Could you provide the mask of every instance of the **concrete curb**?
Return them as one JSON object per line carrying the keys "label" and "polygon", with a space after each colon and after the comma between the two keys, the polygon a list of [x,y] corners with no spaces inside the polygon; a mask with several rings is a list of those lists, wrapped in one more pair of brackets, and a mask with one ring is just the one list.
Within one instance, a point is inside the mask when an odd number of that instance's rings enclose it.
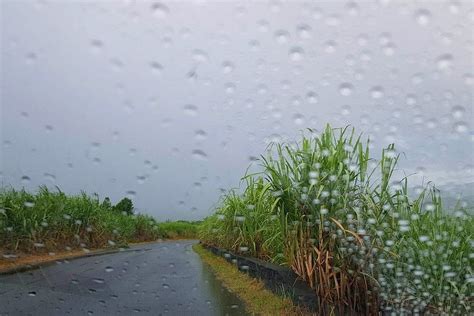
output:
{"label": "concrete curb", "polygon": [[247,273],[251,276],[262,280],[266,287],[273,292],[280,295],[283,293],[289,294],[294,303],[307,309],[312,312],[318,312],[317,300],[315,298],[316,293],[289,268],[270,263],[257,259],[243,256],[212,246],[201,244],[204,248],[238,266],[239,270]]}
{"label": "concrete curb", "polygon": [[37,263],[25,264],[20,265],[10,268],[0,270],[0,275],[6,275],[24,272],[41,268],[47,266],[52,265],[59,261],[69,260],[67,261],[78,259],[99,256],[118,253],[137,252],[144,251],[148,251],[152,248],[119,248],[117,249],[108,249],[104,250],[92,251],[88,253],[72,255],[53,259]]}

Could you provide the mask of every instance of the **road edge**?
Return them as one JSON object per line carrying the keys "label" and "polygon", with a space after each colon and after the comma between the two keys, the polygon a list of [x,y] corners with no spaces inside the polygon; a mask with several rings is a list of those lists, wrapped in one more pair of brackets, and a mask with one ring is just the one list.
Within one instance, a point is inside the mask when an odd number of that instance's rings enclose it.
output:
{"label": "road edge", "polygon": [[45,261],[20,264],[10,268],[0,269],[0,276],[4,275],[8,275],[18,273],[39,269],[39,268],[51,265],[59,261],[80,259],[81,258],[85,258],[105,255],[118,253],[122,253],[147,250],[145,246],[149,244],[162,242],[164,240],[156,240],[156,241],[136,243],[137,244],[130,244],[128,248],[99,249],[77,254],[60,256],[51,258],[51,260],[45,260]]}
{"label": "road edge", "polygon": [[193,251],[198,254],[201,259],[205,264],[209,265],[216,278],[231,292],[241,299],[245,304],[246,311],[251,315],[284,315],[288,316],[301,315],[312,315],[311,313],[300,306],[295,305],[291,299],[283,293],[279,295],[268,289],[262,281],[247,274],[239,270],[237,266],[229,262],[224,258],[215,254],[204,247],[200,242],[192,246]]}

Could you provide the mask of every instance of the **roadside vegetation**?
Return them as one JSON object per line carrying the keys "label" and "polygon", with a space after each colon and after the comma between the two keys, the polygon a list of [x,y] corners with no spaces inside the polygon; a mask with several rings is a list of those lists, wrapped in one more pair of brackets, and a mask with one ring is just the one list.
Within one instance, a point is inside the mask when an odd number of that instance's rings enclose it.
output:
{"label": "roadside vegetation", "polygon": [[15,190],[11,188],[0,188],[0,254],[3,253],[3,257],[8,258],[10,253],[45,253],[59,251],[70,251],[74,249],[81,249],[85,250],[109,247],[122,247],[135,242],[153,241],[162,238],[191,238],[196,229],[194,223],[188,222],[172,222],[158,223],[153,217],[142,214],[134,214],[133,202],[126,197],[113,206],[108,197],[101,201],[97,195],[90,196],[85,193],[75,196],[69,196],[57,189],[53,191],[44,186],[39,188],[38,193],[30,193],[24,190]]}
{"label": "roadside vegetation", "polygon": [[426,186],[413,198],[408,192],[408,178],[393,180],[399,156],[393,144],[384,149],[378,158],[370,157],[369,141],[365,140],[352,129],[333,129],[328,125],[320,136],[303,137],[299,144],[273,144],[266,155],[261,158],[262,172],[244,176],[243,181],[245,185],[242,191],[234,190],[224,195],[216,212],[202,223],[199,234],[204,243],[242,254],[289,266],[314,289],[321,314],[339,313],[376,314],[380,311],[400,313],[451,314],[468,314],[472,312],[474,299],[473,246],[474,219],[471,209],[459,207],[448,212],[444,207],[438,190],[432,185]]}
{"label": "roadside vegetation", "polygon": [[171,239],[196,239],[198,235],[198,226],[201,222],[193,222],[180,220],[178,221],[170,221],[162,222],[158,223],[158,227],[162,238]]}
{"label": "roadside vegetation", "polygon": [[204,263],[208,264],[215,275],[224,285],[228,289],[240,298],[245,303],[245,307],[248,313],[254,315],[304,315],[309,314],[297,306],[295,306],[290,298],[277,295],[266,289],[262,281],[253,278],[240,272],[236,266],[228,262],[223,258],[217,256],[205,249],[199,244],[195,244],[192,249],[200,256]]}

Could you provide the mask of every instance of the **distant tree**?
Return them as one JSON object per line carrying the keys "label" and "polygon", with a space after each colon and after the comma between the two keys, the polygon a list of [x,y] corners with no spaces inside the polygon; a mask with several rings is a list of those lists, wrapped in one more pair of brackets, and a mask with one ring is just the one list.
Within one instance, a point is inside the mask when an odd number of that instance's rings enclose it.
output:
{"label": "distant tree", "polygon": [[[92,197],[96,202],[98,204],[100,203],[100,199],[98,193],[92,193]],[[84,197],[87,197],[88,196],[86,191],[84,191],[82,190],[81,192]]]}
{"label": "distant tree", "polygon": [[127,215],[133,215],[133,205],[132,201],[128,198],[124,198],[121,200],[113,207],[115,211],[117,211]]}
{"label": "distant tree", "polygon": [[107,209],[107,210],[112,209],[112,205],[109,197],[105,197],[101,205],[102,208]]}

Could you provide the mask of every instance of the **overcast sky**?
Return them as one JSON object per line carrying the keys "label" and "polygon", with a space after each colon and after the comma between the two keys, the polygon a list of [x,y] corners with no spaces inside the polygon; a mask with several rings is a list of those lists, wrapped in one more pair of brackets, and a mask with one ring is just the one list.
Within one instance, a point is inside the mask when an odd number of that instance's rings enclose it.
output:
{"label": "overcast sky", "polygon": [[198,219],[209,214],[223,191],[238,186],[239,180],[253,159],[262,154],[269,141],[293,141],[307,126],[320,131],[327,122],[337,126],[352,125],[372,138],[377,156],[381,146],[393,142],[404,155],[400,165],[409,173],[418,172],[411,184],[418,185],[422,176],[439,184],[474,182],[473,84],[474,8],[471,2],[429,1],[382,1],[367,1],[275,1],[254,3],[235,1],[184,1],[156,2],[134,1],[1,1],[1,136],[2,142],[0,161],[3,185],[36,189],[38,185],[58,186],[67,193],[96,192],[115,201],[126,195],[132,197],[138,209],[164,219]]}

